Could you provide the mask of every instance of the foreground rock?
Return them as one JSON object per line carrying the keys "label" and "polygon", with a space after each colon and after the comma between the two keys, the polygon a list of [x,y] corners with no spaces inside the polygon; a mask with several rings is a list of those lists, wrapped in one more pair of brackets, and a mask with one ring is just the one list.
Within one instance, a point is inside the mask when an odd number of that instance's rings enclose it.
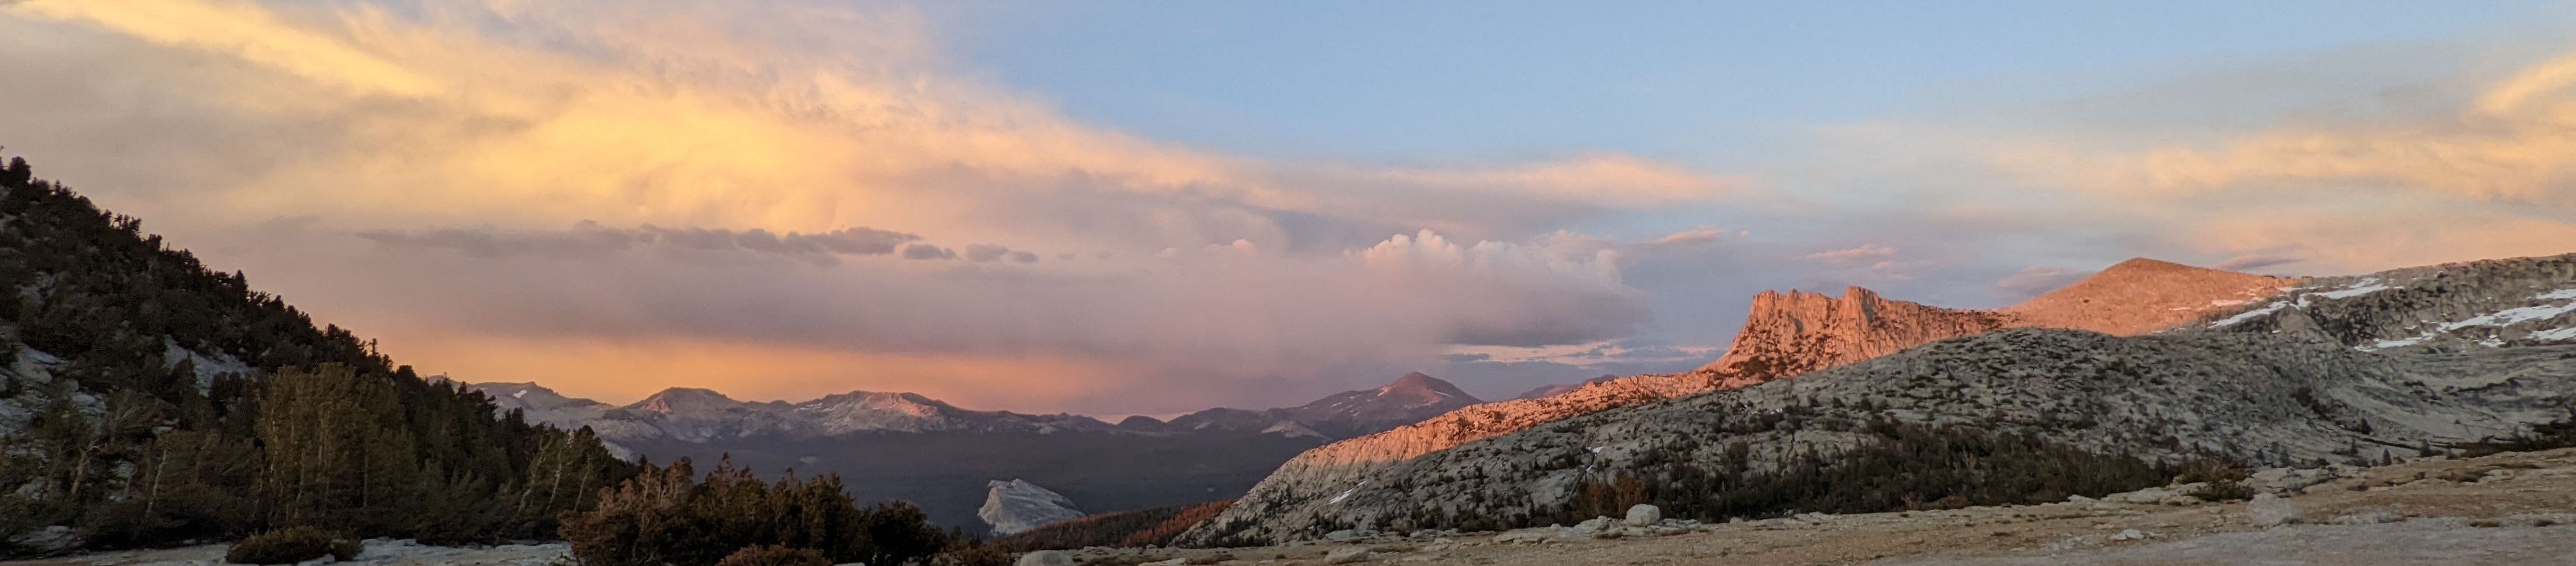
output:
{"label": "foreground rock", "polygon": [[989,481],[986,501],[978,512],[978,516],[991,527],[994,533],[1001,535],[1018,533],[1049,524],[1082,517],[1087,514],[1077,509],[1069,498],[1023,480]]}

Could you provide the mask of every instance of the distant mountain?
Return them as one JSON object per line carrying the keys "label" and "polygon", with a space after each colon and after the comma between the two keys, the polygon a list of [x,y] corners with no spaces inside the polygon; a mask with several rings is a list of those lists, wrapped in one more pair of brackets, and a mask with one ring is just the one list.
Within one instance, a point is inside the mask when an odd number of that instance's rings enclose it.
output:
{"label": "distant mountain", "polygon": [[[1210,524],[1254,525],[1282,513],[1314,513],[1325,498],[1386,474],[1402,463],[1464,444],[1518,432],[1549,422],[1681,397],[1749,386],[1873,359],[1930,342],[2015,328],[2044,327],[2133,334],[2178,326],[2275,296],[2298,281],[2197,268],[2148,259],[2131,259],[2072,285],[2013,307],[1996,310],[1949,309],[1885,298],[1867,289],[1852,286],[1838,296],[1796,291],[1755,295],[1745,324],[1724,356],[1693,372],[1628,377],[1590,383],[1571,391],[1469,407],[1380,434],[1346,440],[1306,452],[1287,463]],[[1246,533],[1197,528],[1179,539],[1185,544],[1208,544]],[[1263,537],[1283,532],[1254,529]]]}
{"label": "distant mountain", "polygon": [[1082,415],[969,410],[918,394],[856,391],[796,403],[740,401],[708,389],[672,388],[623,406],[565,396],[534,383],[483,383],[469,386],[493,398],[499,412],[519,411],[530,421],[568,428],[589,427],[622,457],[669,461],[683,456],[707,461],[724,456],[771,474],[790,468],[806,473],[839,472],[858,497],[905,499],[925,508],[935,522],[973,529],[981,523],[975,513],[987,495],[986,481],[1014,478],[1045,485],[1098,511],[1150,508],[1231,498],[1296,454],[1332,440],[1371,434],[1482,402],[1448,382],[1415,372],[1379,388],[1341,392],[1301,406],[1258,410],[1220,408],[1186,414],[1168,422],[1133,416],[1114,424]]}
{"label": "distant mountain", "polygon": [[1484,402],[1448,382],[1416,372],[1405,374],[1388,385],[1374,389],[1346,391],[1301,406],[1255,411],[1236,409],[1213,409],[1176,417],[1163,426],[1168,430],[1218,430],[1257,431],[1295,436],[1302,435],[1339,439],[1361,436],[1416,422],[1463,407]]}
{"label": "distant mountain", "polygon": [[1572,384],[1555,384],[1539,386],[1514,397],[1513,399],[1535,399],[1558,396],[1576,391],[1586,386],[1617,380],[1620,376],[1609,374],[1600,376]]}
{"label": "distant mountain", "polygon": [[713,390],[698,388],[670,388],[623,407],[591,400],[566,397],[534,383],[483,383],[470,385],[494,398],[502,411],[523,410],[528,420],[568,427],[589,426],[611,443],[629,443],[666,440],[699,443],[749,438],[814,438],[869,432],[1020,432],[1042,434],[1067,431],[1109,432],[1128,429],[1079,415],[1029,415],[1009,412],[967,410],[916,394],[855,391],[798,403],[738,401]]}

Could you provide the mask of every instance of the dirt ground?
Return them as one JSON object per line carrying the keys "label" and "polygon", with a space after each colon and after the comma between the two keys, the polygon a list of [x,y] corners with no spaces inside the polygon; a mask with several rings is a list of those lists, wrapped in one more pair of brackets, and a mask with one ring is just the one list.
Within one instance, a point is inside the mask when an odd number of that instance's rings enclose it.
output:
{"label": "dirt ground", "polygon": [[[2455,460],[2422,461],[2366,470],[2359,475],[2315,486],[2285,500],[2297,508],[2300,519],[2280,526],[2260,527],[2245,503],[2174,505],[2092,502],[1918,512],[1823,516],[1711,525],[1700,531],[1667,536],[1608,539],[1540,537],[1545,542],[1497,542],[1503,533],[1228,549],[1097,549],[1072,553],[1084,566],[1115,566],[1180,559],[1184,563],[1283,566],[1324,564],[1328,552],[1370,547],[1369,563],[1493,566],[1700,564],[1783,566],[1866,564],[1880,566],[2089,565],[2319,565],[2354,566],[2519,564],[2576,566],[2576,449]],[[538,566],[562,556],[561,545],[463,549],[395,545],[372,549],[359,561],[367,564]],[[7,565],[100,566],[218,563],[220,546],[98,554]]]}

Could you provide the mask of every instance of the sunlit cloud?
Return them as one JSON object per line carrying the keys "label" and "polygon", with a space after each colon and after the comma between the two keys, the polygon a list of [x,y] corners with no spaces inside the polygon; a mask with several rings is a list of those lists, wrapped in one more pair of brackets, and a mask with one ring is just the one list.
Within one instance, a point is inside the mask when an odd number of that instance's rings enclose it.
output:
{"label": "sunlit cloud", "polygon": [[[658,356],[749,390],[780,391],[784,379],[821,393],[856,388],[909,388],[970,403],[1010,388],[1026,410],[1076,402],[1065,387],[998,388],[966,377],[941,384],[903,376],[902,368],[1019,368],[1023,381],[1090,378],[1043,376],[1075,359],[1118,386],[1194,392],[1123,410],[1183,410],[1212,403],[1259,404],[1283,390],[1340,389],[1434,361],[1451,344],[1547,345],[1619,338],[1637,330],[1651,299],[1620,282],[1617,253],[1550,244],[1562,225],[1604,213],[1726,199],[1742,181],[1626,155],[1591,151],[1528,160],[1401,166],[1259,160],[1149,140],[1064,118],[1046,105],[958,76],[936,52],[914,14],[813,2],[419,0],[384,5],[233,0],[27,0],[0,7],[0,25],[63,40],[0,46],[0,61],[26,61],[24,79],[67,88],[0,93],[0,102],[62,111],[18,119],[16,131],[169,132],[102,175],[119,205],[339,322],[378,334],[403,361],[470,380],[542,380],[574,394],[635,395],[620,385]],[[40,152],[99,157],[135,140],[106,136],[10,142]],[[594,362],[635,354],[636,363],[588,365],[548,357],[552,351]],[[424,299],[390,306],[346,287]],[[824,370],[828,359],[876,369]]]}

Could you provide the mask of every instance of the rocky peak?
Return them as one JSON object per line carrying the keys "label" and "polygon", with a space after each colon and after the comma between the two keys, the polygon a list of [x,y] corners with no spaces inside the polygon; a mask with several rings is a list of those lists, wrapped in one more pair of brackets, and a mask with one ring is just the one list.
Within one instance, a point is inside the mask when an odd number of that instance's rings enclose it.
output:
{"label": "rocky peak", "polygon": [[672,387],[658,392],[627,407],[631,410],[671,415],[690,415],[712,413],[740,407],[746,404],[709,389]]}
{"label": "rocky peak", "polygon": [[1555,384],[1539,386],[1523,393],[1513,399],[1535,399],[1556,396],[1574,392],[1586,386],[1620,379],[1620,376],[1613,374],[1606,374],[1573,384]]}
{"label": "rocky peak", "polygon": [[2121,335],[2136,334],[2171,328],[2222,310],[2231,310],[2278,294],[2301,283],[2299,279],[2264,276],[2204,268],[2144,258],[2134,258],[2112,266],[2082,281],[1997,311],[2013,318],[2015,326],[2078,329]]}
{"label": "rocky peak", "polygon": [[945,410],[953,410],[954,406],[913,393],[853,391],[847,393],[835,394],[799,404],[800,408],[815,410],[860,411],[920,417],[937,416]]}
{"label": "rocky peak", "polygon": [[1725,356],[1702,368],[1726,382],[1757,382],[1864,360],[1934,340],[1975,334],[2005,327],[2005,317],[1983,311],[1946,309],[1884,298],[1866,288],[1849,287],[1839,297],[1799,291],[1784,293],[1766,291],[1753,298],[1747,321]]}
{"label": "rocky peak", "polygon": [[1420,405],[1440,404],[1454,400],[1476,403],[1476,399],[1451,383],[1419,372],[1412,372],[1403,375],[1393,382],[1377,390],[1377,395],[1382,398],[1398,399]]}

